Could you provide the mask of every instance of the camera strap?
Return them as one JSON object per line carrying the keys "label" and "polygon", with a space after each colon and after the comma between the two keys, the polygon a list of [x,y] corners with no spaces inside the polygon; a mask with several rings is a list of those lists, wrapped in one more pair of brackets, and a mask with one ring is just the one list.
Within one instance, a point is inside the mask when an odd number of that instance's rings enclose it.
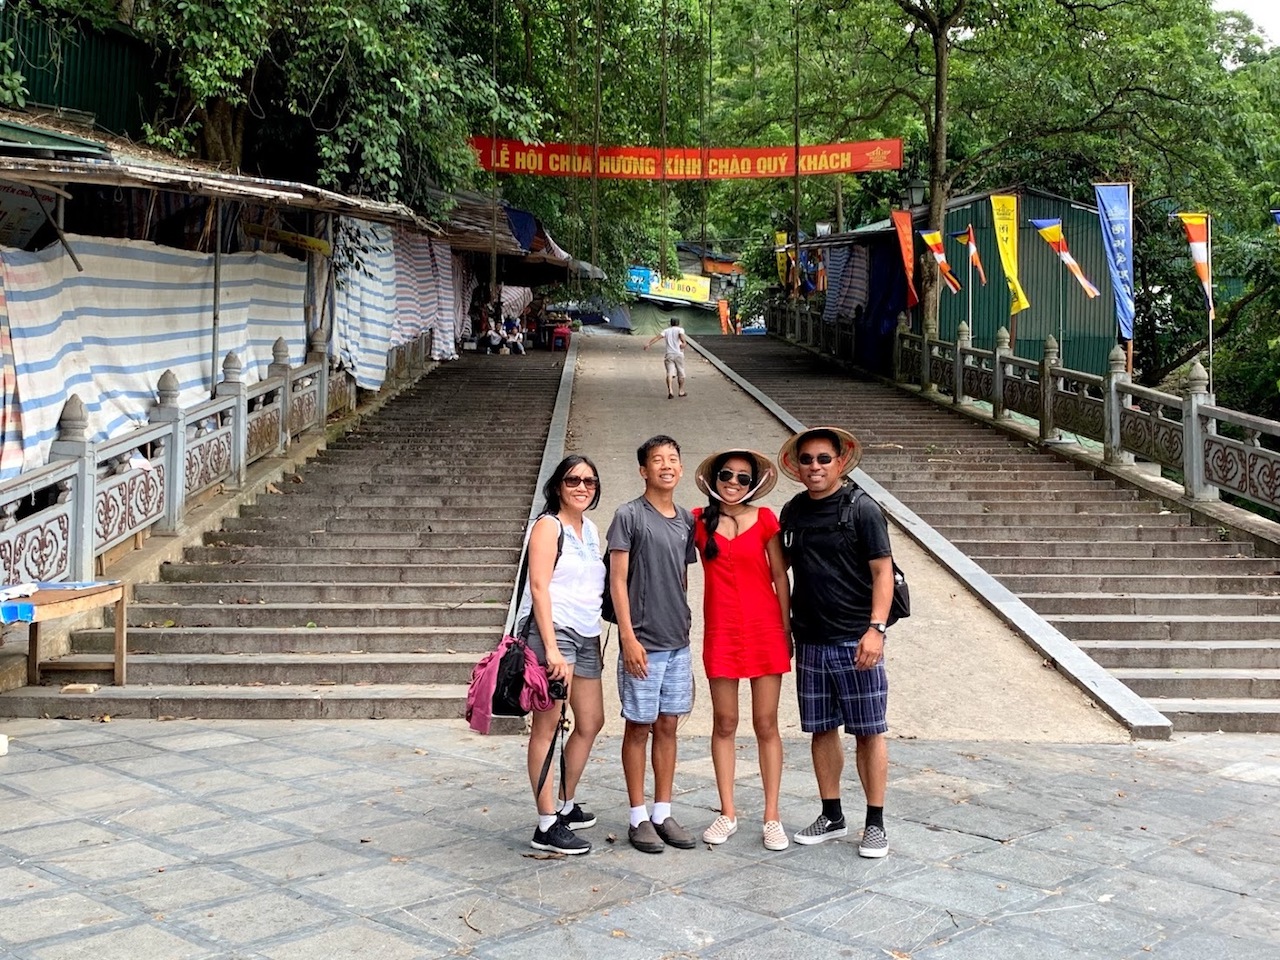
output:
{"label": "camera strap", "polygon": [[[560,716],[558,723],[558,734],[560,742],[560,760],[559,764],[560,782],[563,787],[565,781],[566,765],[564,751],[564,744],[567,722],[567,700],[561,700]],[[543,763],[535,792],[535,798],[539,797],[546,781],[556,749],[556,737],[553,736]]]}

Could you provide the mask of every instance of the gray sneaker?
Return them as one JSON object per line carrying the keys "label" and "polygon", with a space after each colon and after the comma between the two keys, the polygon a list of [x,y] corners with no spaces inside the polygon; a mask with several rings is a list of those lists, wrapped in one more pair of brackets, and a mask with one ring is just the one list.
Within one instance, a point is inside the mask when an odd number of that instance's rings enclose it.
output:
{"label": "gray sneaker", "polygon": [[693,849],[696,845],[696,840],[689,832],[672,817],[669,817],[660,824],[655,824],[655,830],[657,834],[665,844],[682,849]]}
{"label": "gray sneaker", "polygon": [[664,849],[664,844],[651,821],[646,819],[637,826],[629,827],[628,838],[633,847],[642,852],[654,854],[661,854]]}
{"label": "gray sneaker", "polygon": [[887,855],[888,847],[887,835],[883,828],[876,826],[865,826],[858,850],[860,856],[867,858],[882,858]]}
{"label": "gray sneaker", "polygon": [[818,844],[828,840],[847,836],[847,826],[843,817],[838,821],[830,821],[825,814],[821,814],[814,822],[796,833],[794,839],[798,844],[807,845]]}

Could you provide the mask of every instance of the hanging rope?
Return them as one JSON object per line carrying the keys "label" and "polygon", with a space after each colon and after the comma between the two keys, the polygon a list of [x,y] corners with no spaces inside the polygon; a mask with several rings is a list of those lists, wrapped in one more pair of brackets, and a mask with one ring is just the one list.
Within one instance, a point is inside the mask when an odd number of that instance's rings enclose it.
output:
{"label": "hanging rope", "polygon": [[[490,319],[492,319],[494,306],[499,300],[497,286],[498,184],[496,158],[491,157],[491,166],[493,170],[491,181],[491,229],[489,285],[490,309]],[[491,119],[491,149],[496,151],[497,129],[497,98],[498,0],[492,0],[491,7],[491,82],[495,98]]]}
{"label": "hanging rope", "polygon": [[595,0],[595,49],[593,119],[593,140],[591,162],[591,264],[599,264],[598,225],[599,181],[598,173],[601,129],[602,99],[602,0]]}
{"label": "hanging rope", "polygon": [[668,212],[668,187],[666,175],[667,127],[668,38],[668,0],[662,0],[661,9],[660,40],[660,50],[661,68],[659,97],[660,101],[660,218],[659,275],[663,278],[666,274],[665,254],[667,246]]}

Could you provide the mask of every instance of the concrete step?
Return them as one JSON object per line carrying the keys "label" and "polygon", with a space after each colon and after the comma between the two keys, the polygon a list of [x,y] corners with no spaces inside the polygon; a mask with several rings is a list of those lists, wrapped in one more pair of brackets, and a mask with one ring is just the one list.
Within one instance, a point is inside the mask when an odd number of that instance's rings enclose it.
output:
{"label": "concrete step", "polygon": [[456,580],[476,583],[500,581],[513,582],[517,572],[517,563],[515,559],[507,563],[496,564],[484,563],[368,563],[356,565],[344,562],[332,563],[173,563],[162,565],[160,572],[162,581],[170,583],[209,583],[285,581],[333,584],[356,582],[420,584],[446,580]]}
{"label": "concrete step", "polygon": [[971,489],[930,489],[921,484],[918,489],[903,491],[900,484],[895,484],[892,491],[898,498],[910,503],[927,502],[963,503],[972,501],[997,507],[1001,510],[1025,509],[1028,503],[1042,505],[1060,502],[1098,504],[1106,504],[1108,509],[1117,504],[1142,504],[1156,513],[1162,506],[1154,502],[1137,500],[1132,491],[1116,489],[1053,489],[1049,487],[1032,490],[987,490],[978,485]]}
{"label": "concrete step", "polygon": [[[1140,564],[1132,563],[1121,573],[1112,576],[1104,575],[1066,574],[1041,571],[1042,563],[1025,557],[1022,562],[1023,574],[1001,574],[999,578],[1002,584],[1019,595],[1067,594],[1096,596],[1111,593],[1154,595],[1251,595],[1280,596],[1280,578],[1274,575],[1260,576],[1226,576],[1217,574],[1216,563],[1230,564],[1227,560],[1201,567],[1197,574],[1186,570],[1188,564],[1182,562],[1180,566],[1186,572],[1163,575],[1148,574]],[[991,572],[986,562],[983,567]]]}
{"label": "concrete step", "polygon": [[[503,629],[486,626],[340,627],[322,625],[315,628],[297,627],[274,627],[265,631],[236,627],[180,627],[130,628],[128,638],[131,653],[177,653],[220,654],[339,653],[361,652],[376,653],[457,652],[482,653],[496,646]],[[98,628],[76,633],[76,652],[105,653],[113,648],[114,635],[111,630]]]}
{"label": "concrete step", "polygon": [[1076,644],[1104,668],[1122,668],[1205,669],[1214,668],[1247,670],[1280,669],[1280,641],[1215,640],[1171,642],[1134,640],[1082,641]]}
{"label": "concrete step", "polygon": [[490,505],[480,502],[476,494],[463,491],[446,494],[429,492],[395,493],[389,492],[392,488],[383,488],[382,492],[351,490],[339,493],[321,489],[304,492],[299,484],[291,484],[280,494],[271,497],[283,501],[293,500],[305,505],[309,512],[330,515],[343,512],[347,508],[359,509],[384,507],[401,508],[447,508],[454,516],[467,516],[453,512],[459,509],[482,509],[487,512],[480,515],[514,519],[528,516],[530,503],[517,497],[507,500],[500,499]]}
{"label": "concrete step", "polygon": [[244,605],[264,603],[419,603],[462,602],[507,604],[512,588],[509,581],[469,582],[456,581],[403,584],[371,581],[332,583],[293,581],[277,581],[262,583],[227,583],[161,582],[136,585],[133,594],[134,603],[168,604],[179,603]]}
{"label": "concrete step", "polygon": [[1227,616],[1113,614],[1100,616],[1085,614],[1042,614],[1043,618],[1073,640],[1099,640],[1200,641],[1227,638],[1235,640],[1263,640],[1280,641],[1280,621],[1273,617]]}
{"label": "concrete step", "polygon": [[1267,596],[1240,594],[1188,594],[1184,595],[1120,593],[1056,593],[1020,593],[1018,597],[1043,616],[1053,614],[1081,614],[1097,616],[1185,616],[1197,615],[1203,618],[1223,616],[1276,618],[1276,630],[1280,634],[1280,596]]}
{"label": "concrete step", "polygon": [[[1010,575],[1038,578],[1076,577],[1121,578],[1125,584],[1131,576],[1152,579],[1185,577],[1190,573],[1194,576],[1214,577],[1251,582],[1256,580],[1267,586],[1280,574],[1280,561],[1270,558],[1249,558],[1231,557],[1201,558],[1212,562],[1194,565],[1188,572],[1188,564],[1182,558],[1022,557],[971,557],[985,569],[1008,584]],[[1031,584],[1025,588],[1038,592],[1049,592]],[[1100,584],[1106,584],[1109,580],[1099,580]],[[1161,592],[1155,589],[1143,592]]]}
{"label": "concrete step", "polygon": [[990,469],[980,469],[978,465],[971,465],[903,464],[898,466],[875,464],[873,476],[891,490],[898,479],[917,479],[923,476],[936,477],[940,480],[968,483],[985,483],[988,479],[1020,482],[1041,481],[1052,482],[1060,478],[1074,476],[1076,472],[1070,464],[1052,465],[1039,465],[1035,467],[1012,468],[1000,463],[986,465]]}
{"label": "concrete step", "polygon": [[176,605],[137,603],[128,605],[127,614],[130,626],[276,628],[315,625],[330,627],[380,627],[413,628],[419,626],[490,626],[499,631],[507,612],[507,603],[379,603],[370,605],[343,603],[303,603],[206,604],[186,602]]}
{"label": "concrete step", "polygon": [[477,534],[501,534],[506,536],[508,544],[512,538],[522,539],[527,525],[526,520],[488,519],[451,519],[443,512],[427,517],[413,517],[400,514],[380,519],[364,518],[332,517],[314,520],[311,526],[302,518],[278,518],[259,516],[228,517],[223,522],[223,530],[229,532],[252,531],[267,533],[325,532],[331,534],[383,534],[398,533],[408,530],[465,537]]}
{"label": "concrete step", "polygon": [[509,548],[513,540],[520,543],[521,533],[474,533],[430,532],[407,522],[398,533],[374,532],[359,533],[318,530],[303,530],[295,532],[242,530],[238,531],[214,531],[204,534],[203,541],[207,546],[253,546],[265,548],[287,547],[291,548],[312,547],[331,549],[355,549],[366,550],[432,548],[462,549],[467,548]]}
{"label": "concrete step", "polygon": [[1109,517],[1140,518],[1139,522],[1146,523],[1149,517],[1174,517],[1182,519],[1168,521],[1172,525],[1189,522],[1187,515],[1163,511],[1159,504],[1150,501],[1074,499],[1011,501],[970,495],[962,498],[924,497],[902,498],[921,516],[993,516],[1017,521],[1032,518],[1087,515]]}
{"label": "concrete step", "polygon": [[[1072,518],[1071,525],[1040,525],[1026,522],[1005,524],[994,522],[992,517],[984,516],[981,523],[957,524],[943,523],[941,518],[935,517],[932,524],[936,530],[952,542],[977,540],[1004,541],[1023,543],[1046,543],[1078,540],[1084,529],[1099,530],[1099,541],[1188,543],[1209,542],[1217,539],[1210,528],[1186,525],[1179,526],[1156,522],[1137,525],[1095,522],[1100,515],[1080,515]],[[1149,519],[1160,522],[1166,518],[1156,516]]]}
{"label": "concrete step", "polygon": [[344,501],[322,504],[304,498],[284,497],[270,497],[255,504],[241,506],[240,518],[259,518],[286,521],[302,524],[314,521],[351,520],[400,520],[410,522],[489,522],[501,524],[516,523],[523,525],[529,513],[528,508],[521,510],[518,504],[514,508],[497,510],[480,505],[454,506],[439,503],[424,505],[384,504],[355,501]]}
{"label": "concrete step", "polygon": [[[461,717],[465,706],[466,685],[440,684],[420,685],[406,684],[361,686],[336,684],[250,687],[238,685],[206,686],[167,685],[114,687],[104,685],[91,695],[65,695],[50,687],[25,687],[0,694],[0,715],[16,717],[42,716],[76,718],[103,716],[137,718],[190,717],[206,719],[436,719]],[[503,726],[512,733],[524,725],[519,720]]]}
{"label": "concrete step", "polygon": [[[914,476],[886,483],[873,464],[866,467],[869,474],[901,497],[916,493],[927,496],[936,491],[952,490],[984,493],[993,492],[1013,494],[1017,493],[1070,494],[1080,491],[1117,491],[1114,482],[1069,477],[1038,480],[1002,479],[997,477],[970,479],[963,479],[951,477],[926,477],[925,471],[918,471]],[[1079,474],[1083,478],[1089,475]]]}
{"label": "concrete step", "polygon": [[1088,527],[1102,527],[1100,539],[1107,539],[1112,530],[1190,528],[1205,536],[1214,536],[1213,531],[1206,527],[1192,528],[1188,515],[1171,513],[1147,513],[1111,512],[1126,504],[1099,504],[1096,511],[1061,511],[1062,504],[1046,504],[1043,511],[1039,508],[1026,508],[1014,513],[1002,513],[982,510],[982,504],[949,504],[921,506],[916,509],[917,514],[939,530],[950,521],[954,521],[950,526],[978,523],[989,529],[1012,528],[1024,528],[1029,530],[1060,527],[1068,523],[1067,529],[1078,530]]}
{"label": "concrete step", "polygon": [[1182,732],[1210,732],[1215,731],[1245,733],[1280,733],[1280,699],[1249,699],[1153,698],[1148,701],[1171,721],[1175,730]]}
{"label": "concrete step", "polygon": [[[178,684],[266,686],[274,685],[467,684],[480,655],[476,653],[382,653],[262,654],[239,656],[220,654],[147,654],[129,658],[128,675],[130,685],[167,685]],[[88,655],[72,655],[42,664],[42,671],[53,673],[51,683],[102,682],[104,672],[110,684],[110,672],[88,668],[87,664],[96,658]]]}
{"label": "concrete step", "polygon": [[1280,669],[1179,668],[1169,669],[1144,667],[1140,668],[1115,668],[1110,672],[1144,698],[1250,699],[1280,699]]}
{"label": "concrete step", "polygon": [[1192,559],[1197,558],[1253,558],[1253,548],[1251,544],[1210,539],[1180,542],[1139,541],[1133,540],[1113,542],[1071,539],[1056,541],[1032,540],[1025,541],[984,539],[979,535],[970,537],[954,536],[948,537],[956,547],[979,562],[991,557],[1040,558],[1164,558]]}
{"label": "concrete step", "polygon": [[517,563],[521,550],[519,543],[509,548],[486,547],[397,549],[301,547],[268,547],[264,546],[190,547],[185,552],[186,561],[197,563],[226,563],[247,562],[287,564],[343,563],[347,564],[398,563],[406,564],[441,563]]}

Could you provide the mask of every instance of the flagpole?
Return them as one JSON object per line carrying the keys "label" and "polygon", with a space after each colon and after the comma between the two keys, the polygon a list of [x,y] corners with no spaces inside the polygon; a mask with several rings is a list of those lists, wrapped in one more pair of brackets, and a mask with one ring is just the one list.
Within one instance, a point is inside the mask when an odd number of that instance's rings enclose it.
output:
{"label": "flagpole", "polygon": [[1212,265],[1212,215],[1206,212],[1206,260],[1208,271],[1208,357],[1209,361],[1208,380],[1208,394],[1213,395],[1214,369],[1214,343],[1213,339],[1214,313],[1212,295],[1213,272]]}
{"label": "flagpole", "polygon": [[968,234],[966,237],[967,283],[967,321],[969,328],[971,338],[974,334],[973,313],[973,265],[972,256],[968,250]]}
{"label": "flagpole", "polygon": [[[1126,226],[1127,234],[1130,243],[1133,244],[1133,182],[1128,182],[1128,203],[1127,207],[1128,217],[1128,222]],[[1131,324],[1130,335],[1126,343],[1126,371],[1132,378],[1133,370],[1134,341],[1136,333]],[[1129,268],[1132,272],[1132,264]]]}
{"label": "flagpole", "polygon": [[1060,263],[1058,290],[1058,347],[1062,365],[1067,367],[1065,344],[1064,315],[1064,279],[1063,274],[1066,269],[1065,263]]}

